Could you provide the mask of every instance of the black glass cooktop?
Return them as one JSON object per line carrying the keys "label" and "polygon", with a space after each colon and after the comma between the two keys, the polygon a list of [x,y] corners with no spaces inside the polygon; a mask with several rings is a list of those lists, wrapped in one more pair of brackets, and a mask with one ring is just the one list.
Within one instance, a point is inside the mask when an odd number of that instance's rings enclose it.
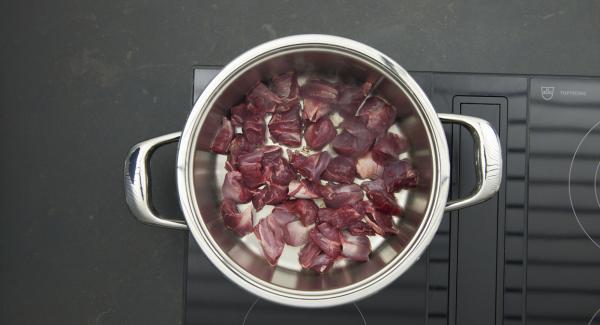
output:
{"label": "black glass cooktop", "polygon": [[[600,138],[600,79],[591,78],[437,73],[415,72],[413,76],[428,95],[437,111],[478,116],[487,119],[498,131],[501,139],[505,164],[504,181],[498,195],[483,204],[447,214],[434,240],[419,262],[393,284],[377,294],[355,304],[329,309],[297,309],[278,305],[255,297],[230,282],[207,260],[191,236],[189,240],[186,285],[186,324],[347,324],[600,324]],[[472,139],[458,126],[445,126],[452,157],[452,180],[451,197],[465,196],[473,186]],[[219,69],[202,67],[194,70],[194,100]]]}

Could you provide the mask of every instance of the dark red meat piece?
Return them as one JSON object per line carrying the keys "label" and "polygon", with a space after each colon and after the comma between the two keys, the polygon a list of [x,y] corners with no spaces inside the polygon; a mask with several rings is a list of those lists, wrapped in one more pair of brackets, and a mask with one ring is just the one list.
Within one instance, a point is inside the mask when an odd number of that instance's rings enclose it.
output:
{"label": "dark red meat piece", "polygon": [[336,257],[340,255],[341,251],[340,235],[338,230],[332,226],[326,223],[322,223],[317,226],[309,231],[309,236],[310,240],[314,243],[326,254],[331,257]]}
{"label": "dark red meat piece", "polygon": [[372,87],[372,83],[368,81],[361,86],[355,86],[351,85],[341,84],[337,86],[338,92],[338,99],[336,107],[337,110],[342,117],[354,116],[362,103],[365,99]]}
{"label": "dark red meat piece", "polygon": [[243,181],[245,186],[251,189],[254,189],[259,187],[265,183],[265,179],[262,172],[262,167],[260,162],[243,162],[239,163],[238,170],[243,176]]}
{"label": "dark red meat piece", "polygon": [[301,122],[299,114],[299,107],[296,103],[294,107],[285,112],[275,113],[271,118],[268,125],[270,135],[273,140],[284,145],[292,147],[298,147],[301,143]]}
{"label": "dark red meat piece", "polygon": [[240,104],[235,106],[231,108],[230,112],[231,114],[231,121],[233,126],[236,127],[240,127],[242,126],[244,121],[250,117],[253,113],[253,112],[249,110],[246,103],[242,103]]}
{"label": "dark red meat piece", "polygon": [[247,97],[248,101],[253,104],[263,117],[265,113],[273,113],[276,107],[282,103],[282,100],[263,83],[259,82],[248,92]]}
{"label": "dark red meat piece", "polygon": [[387,164],[384,168],[383,177],[385,184],[386,190],[389,192],[395,192],[401,190],[399,189],[414,187],[418,184],[418,172],[408,161],[404,160],[400,160]]}
{"label": "dark red meat piece", "polygon": [[307,226],[314,223],[316,219],[319,208],[314,202],[313,200],[305,199],[295,199],[297,200],[288,201],[287,203],[290,207],[292,211],[294,211],[303,225]]}
{"label": "dark red meat piece", "polygon": [[352,117],[350,118],[346,118],[340,125],[344,130],[332,141],[332,146],[335,151],[342,155],[353,157],[358,157],[362,156],[368,152],[375,138],[372,132],[366,127],[364,123],[357,118]]}
{"label": "dark red meat piece", "polygon": [[408,150],[409,145],[407,139],[395,133],[389,132],[378,137],[373,146],[372,151],[372,157],[378,164],[383,165],[388,162],[398,160],[398,155]]}
{"label": "dark red meat piece", "polygon": [[323,173],[321,177],[324,180],[332,181],[336,182],[349,184],[353,183],[356,176],[356,169],[354,160],[348,157],[341,156],[337,156],[331,160],[326,169]]}
{"label": "dark red meat piece", "polygon": [[265,132],[266,128],[264,120],[261,116],[257,115],[253,115],[244,120],[242,127],[242,131],[248,142],[252,144],[263,144],[265,140]]}
{"label": "dark red meat piece", "polygon": [[229,164],[234,168],[232,169],[237,169],[238,163],[238,159],[239,155],[245,154],[250,152],[254,150],[254,145],[248,143],[245,137],[241,134],[236,134],[233,138],[230,144],[229,149],[229,153],[228,160]]}
{"label": "dark red meat piece", "polygon": [[359,235],[363,235],[370,236],[375,235],[375,232],[372,227],[368,224],[362,221],[358,221],[353,223],[348,226],[348,230],[350,234],[358,236]]}
{"label": "dark red meat piece", "polygon": [[257,163],[261,164],[264,155],[264,151],[263,147],[258,147],[251,151],[243,154],[238,155],[238,163],[240,164]]}
{"label": "dark red meat piece", "polygon": [[260,242],[262,250],[264,256],[267,260],[269,264],[273,266],[277,264],[278,260],[282,253],[285,244],[283,240],[283,235],[280,231],[282,230],[272,229],[267,220],[269,218],[263,218],[256,226],[254,229],[254,233]]}
{"label": "dark red meat piece", "polygon": [[242,237],[251,232],[253,228],[253,214],[252,207],[248,206],[244,211],[240,213],[235,202],[229,199],[224,199],[221,205],[220,214],[224,221],[225,226],[233,231],[238,235]]}
{"label": "dark red meat piece", "polygon": [[394,196],[386,191],[384,181],[383,179],[376,179],[378,180],[363,182],[361,186],[365,191],[369,199],[372,203],[374,208],[379,211],[388,214],[395,215],[399,215],[402,213],[402,209],[398,204]]}
{"label": "dark red meat piece", "polygon": [[318,98],[330,103],[337,101],[338,91],[334,84],[324,80],[316,79],[309,79],[301,88],[301,93],[303,97]]}
{"label": "dark red meat piece", "polygon": [[350,205],[354,203],[362,201],[363,197],[363,193],[360,186],[356,184],[337,184],[329,183],[326,185],[321,187],[321,194],[326,206],[330,208],[338,208],[346,205]]}
{"label": "dark red meat piece", "polygon": [[296,175],[294,171],[285,158],[281,157],[281,156],[272,161],[268,161],[263,164],[263,175],[265,180],[269,182],[276,183],[280,185],[287,185],[294,179],[296,179]]}
{"label": "dark red meat piece", "polygon": [[319,246],[310,241],[302,249],[299,255],[299,259],[300,263],[303,268],[312,270],[317,272],[322,273],[326,271],[332,266],[335,259],[329,256],[322,251]]}
{"label": "dark red meat piece", "polygon": [[283,202],[287,197],[288,191],[288,187],[283,185],[279,185],[275,183],[268,184],[267,184],[262,188],[260,188],[252,198],[252,202],[256,210],[259,211],[266,205],[275,205]]}
{"label": "dark red meat piece", "polygon": [[324,222],[325,220],[329,220],[333,218],[333,215],[335,211],[335,209],[331,208],[320,208],[317,213],[317,222]]}
{"label": "dark red meat piece", "polygon": [[248,113],[247,117],[250,117],[255,115],[259,116],[263,118],[267,114],[251,102],[248,102],[246,106],[247,109],[249,113]]}
{"label": "dark red meat piece", "polygon": [[356,154],[357,146],[355,137],[351,135],[351,134],[344,130],[339,134],[335,137],[331,144],[333,148],[338,154],[350,157],[354,157],[358,155]]}
{"label": "dark red meat piece", "polygon": [[258,147],[251,151],[238,156],[238,164],[247,163],[260,163],[264,165],[271,163],[275,161],[282,156],[282,151],[281,147],[273,145],[267,145]]}
{"label": "dark red meat piece", "polygon": [[237,168],[242,175],[244,184],[248,187],[253,189],[258,187],[264,184],[264,179],[262,171],[262,166],[261,161],[263,156],[263,152],[258,148],[251,152],[239,155],[237,160]]}
{"label": "dark red meat piece", "polygon": [[378,235],[384,236],[388,234],[398,234],[399,230],[394,223],[391,215],[380,212],[376,210],[371,210],[373,211],[367,213],[366,221],[371,227]]}
{"label": "dark red meat piece", "polygon": [[266,145],[255,149],[258,151],[262,154],[262,158],[261,161],[263,165],[271,162],[277,160],[280,156],[281,158],[283,152],[280,146],[274,145]]}
{"label": "dark red meat piece", "polygon": [[303,101],[304,106],[303,107],[302,115],[302,119],[306,121],[315,122],[325,116],[329,114],[332,110],[331,104],[321,99],[315,98],[306,97]]}
{"label": "dark red meat piece", "polygon": [[289,162],[292,166],[296,172],[298,172],[300,168],[300,167],[306,159],[306,156],[296,151],[293,151],[288,149],[287,151]]}
{"label": "dark red meat piece", "polygon": [[340,237],[342,246],[342,250],[341,255],[356,261],[367,261],[371,252],[371,247],[369,239],[367,237],[362,235],[356,236],[344,231]]}
{"label": "dark red meat piece", "polygon": [[317,121],[322,117],[327,115],[332,110],[332,106],[337,100],[338,92],[334,85],[326,81],[313,79],[306,82],[301,89],[301,94],[304,96],[303,119],[313,122]]}
{"label": "dark red meat piece", "polygon": [[345,228],[356,222],[360,221],[364,216],[365,211],[361,204],[356,204],[352,205],[346,205],[336,209],[330,210],[319,214],[319,222],[326,222],[336,228],[341,229]]}
{"label": "dark red meat piece", "polygon": [[267,217],[267,221],[270,227],[277,236],[283,238],[284,236],[284,231],[287,224],[298,219],[295,214],[287,209],[284,205],[280,204],[274,208],[271,214]]}
{"label": "dark red meat piece", "polygon": [[297,169],[300,174],[305,177],[310,181],[315,182],[319,181],[321,175],[327,167],[331,159],[330,153],[326,152],[318,152],[307,157]]}
{"label": "dark red meat piece", "polygon": [[222,117],[222,125],[220,129],[219,129],[214,137],[210,146],[210,150],[215,153],[222,154],[226,154],[229,148],[231,140],[233,139],[234,131],[233,127],[230,121],[226,117]]}
{"label": "dark red meat piece", "polygon": [[371,97],[367,99],[358,113],[358,115],[370,130],[372,130],[378,135],[386,132],[391,125],[395,122],[396,117],[396,113],[395,109],[382,99],[379,97]]}
{"label": "dark red meat piece", "polygon": [[382,176],[384,171],[384,167],[376,162],[373,158],[371,152],[369,152],[358,159],[356,163],[356,171],[360,178],[365,179],[369,178],[370,179],[376,179]]}
{"label": "dark red meat piece", "polygon": [[245,187],[242,180],[243,178],[241,173],[237,171],[229,171],[226,175],[221,189],[224,199],[229,199],[237,203],[244,203],[249,202],[252,197],[252,193],[249,189]]}
{"label": "dark red meat piece", "polygon": [[306,128],[304,133],[304,137],[306,141],[307,146],[314,150],[320,150],[326,145],[334,139],[337,134],[334,126],[330,119],[325,117],[314,123],[310,123]]}
{"label": "dark red meat piece", "polygon": [[364,138],[368,139],[372,145],[372,141],[374,141],[375,137],[373,133],[365,122],[360,119],[356,117],[350,117],[345,119],[340,125],[342,128],[352,135],[358,138]]}
{"label": "dark red meat piece", "polygon": [[280,98],[281,104],[277,105],[275,109],[276,112],[284,112],[297,105],[299,100],[299,88],[295,72],[291,71],[274,77],[272,81],[271,88],[274,93]]}
{"label": "dark red meat piece", "polygon": [[302,224],[301,220],[297,220],[286,224],[283,228],[283,234],[284,242],[292,246],[302,246],[308,242],[308,233],[310,228]]}
{"label": "dark red meat piece", "polygon": [[283,226],[293,221],[297,220],[297,217],[294,211],[291,209],[285,204],[280,204],[276,206],[268,217],[270,223],[273,223],[273,225]]}
{"label": "dark red meat piece", "polygon": [[294,197],[300,199],[315,199],[321,197],[321,185],[313,183],[303,178],[301,181],[296,180],[292,180],[289,184],[289,189],[288,194],[290,197]]}

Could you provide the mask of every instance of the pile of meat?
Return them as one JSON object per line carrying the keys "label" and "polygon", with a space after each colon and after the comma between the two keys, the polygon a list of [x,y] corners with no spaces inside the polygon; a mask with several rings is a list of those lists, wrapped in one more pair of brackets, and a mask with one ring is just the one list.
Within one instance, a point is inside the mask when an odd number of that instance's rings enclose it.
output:
{"label": "pile of meat", "polygon": [[[399,159],[400,154],[409,150],[409,143],[404,137],[388,130],[397,117],[395,109],[380,97],[368,96],[373,84],[369,82],[359,85],[340,84],[318,79],[309,79],[300,87],[294,71],[273,77],[269,86],[259,81],[247,94],[245,102],[231,108],[229,118],[224,117],[210,148],[214,153],[228,155],[225,167],[227,171],[222,187],[223,201],[219,209],[225,225],[239,236],[254,234],[260,242],[264,257],[272,265],[276,265],[285,245],[300,246],[299,261],[302,267],[319,272],[327,271],[336,259],[345,258],[357,261],[367,261],[371,250],[369,236],[385,236],[399,233],[392,216],[402,216],[402,209],[394,198],[394,193],[417,185],[418,174],[408,161]],[[268,216],[256,221],[255,213],[267,205],[274,206]],[[330,118],[334,115],[343,117],[343,121],[336,127]],[[266,145],[267,137],[281,145]],[[241,212],[237,206],[252,201]],[[325,151],[330,146],[337,155]]]}

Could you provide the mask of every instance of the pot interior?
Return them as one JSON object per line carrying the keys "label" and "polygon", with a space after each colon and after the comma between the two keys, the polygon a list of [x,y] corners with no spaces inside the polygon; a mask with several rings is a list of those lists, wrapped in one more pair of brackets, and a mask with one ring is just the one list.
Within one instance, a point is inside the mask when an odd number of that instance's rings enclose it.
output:
{"label": "pot interior", "polygon": [[[279,290],[317,295],[321,292],[343,288],[375,276],[393,264],[400,263],[426,222],[433,188],[434,160],[430,136],[419,109],[404,85],[381,66],[358,53],[345,50],[304,45],[300,47],[281,50],[257,58],[232,74],[219,85],[218,90],[205,105],[204,121],[199,130],[194,154],[193,181],[200,221],[211,240],[211,249],[221,256],[224,263],[245,276]],[[298,249],[287,245],[277,267],[271,267],[261,255],[259,244],[252,233],[241,239],[225,227],[219,213],[221,194],[220,188],[226,172],[224,165],[227,156],[213,154],[208,149],[213,138],[221,123],[221,117],[228,114],[230,107],[244,100],[246,92],[259,80],[267,82],[274,76],[292,70],[298,73],[300,82],[307,77],[315,76],[333,81],[339,80],[349,83],[360,84],[369,78],[379,81],[373,93],[383,97],[397,109],[399,113],[393,129],[403,134],[411,143],[411,151],[404,156],[412,161],[420,174],[419,187],[397,193],[397,198],[404,210],[404,216],[395,220],[400,230],[400,235],[372,238],[373,251],[368,262],[337,261],[333,268],[325,274],[302,270],[298,262]],[[265,207],[258,216],[266,214],[270,208]]]}

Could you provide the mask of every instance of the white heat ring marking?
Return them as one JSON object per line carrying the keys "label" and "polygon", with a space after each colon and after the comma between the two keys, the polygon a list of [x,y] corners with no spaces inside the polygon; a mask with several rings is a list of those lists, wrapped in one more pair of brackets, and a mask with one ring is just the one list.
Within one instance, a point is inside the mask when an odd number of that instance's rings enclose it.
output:
{"label": "white heat ring marking", "polygon": [[[257,298],[251,305],[245,314],[243,320],[242,325],[245,325],[246,322],[248,317],[249,316],[253,309],[260,299],[261,298]],[[357,304],[355,303],[353,303],[354,306],[358,312],[361,318],[364,325],[368,325],[367,324],[366,320],[361,310]]]}
{"label": "white heat ring marking", "polygon": [[579,143],[575,151],[571,161],[569,169],[568,182],[568,192],[570,204],[577,223],[582,230],[589,239],[600,249],[600,244],[597,243],[589,234],[584,227],[577,215],[576,210],[574,206],[571,191],[571,178],[572,170],[576,156],[581,146],[589,134],[600,124],[599,120],[597,123],[590,128],[582,138]]}

